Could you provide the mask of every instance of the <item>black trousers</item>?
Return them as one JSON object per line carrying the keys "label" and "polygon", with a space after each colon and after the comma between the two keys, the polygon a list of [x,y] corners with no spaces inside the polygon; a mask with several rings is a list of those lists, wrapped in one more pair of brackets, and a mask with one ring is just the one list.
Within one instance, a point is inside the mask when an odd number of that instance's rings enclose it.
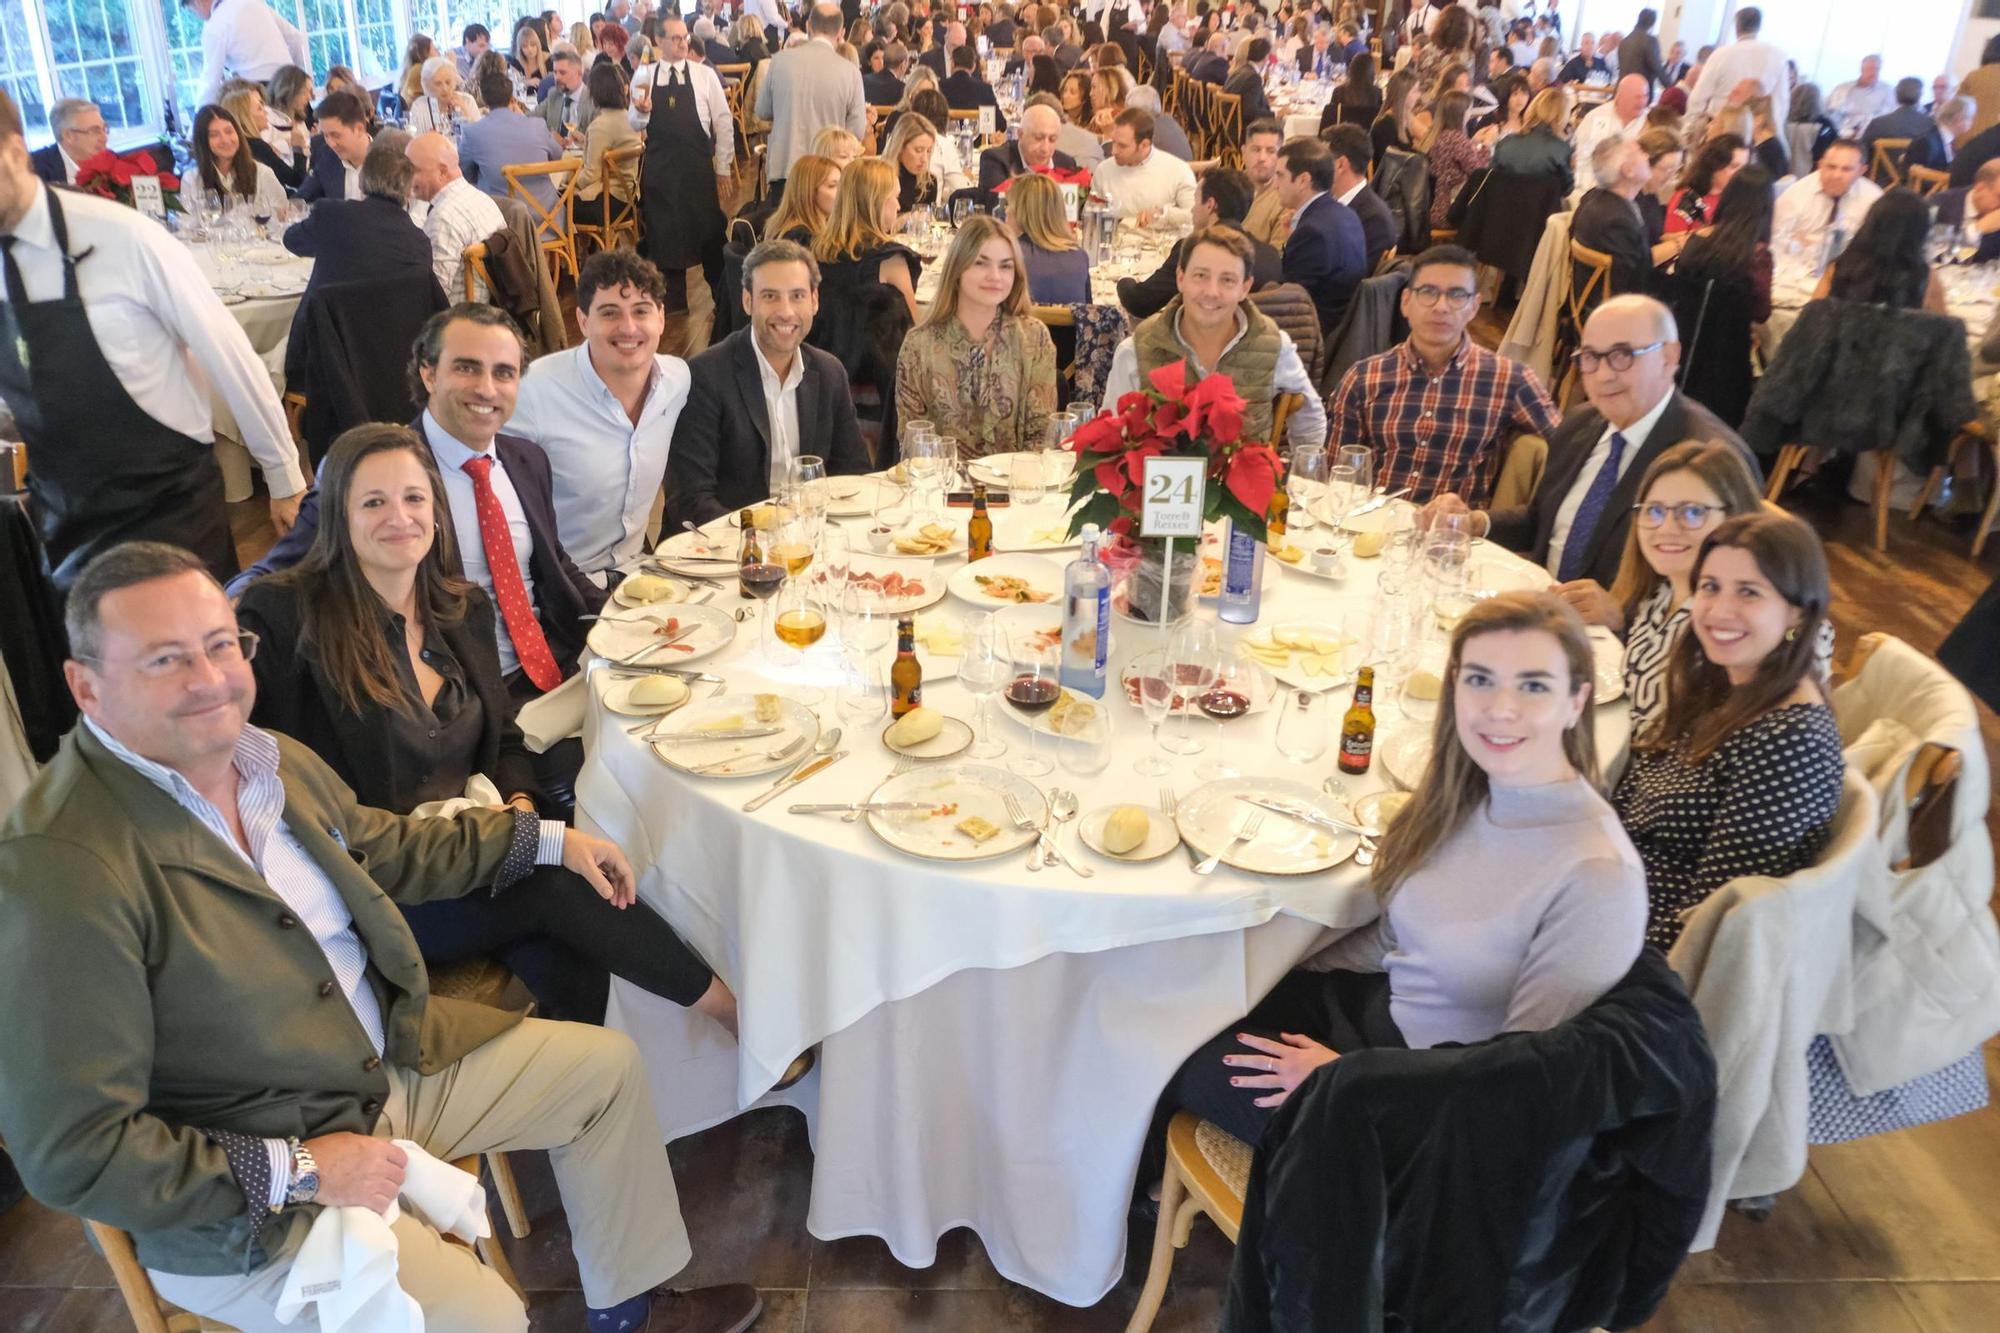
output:
{"label": "black trousers", "polygon": [[542,1017],[601,1025],[607,1008],[610,976],[614,974],[684,1007],[693,1004],[707,990],[714,974],[662,917],[641,902],[621,911],[602,899],[583,878],[561,867],[540,867],[496,895],[482,888],[462,898],[402,907],[425,961],[440,965],[477,957],[495,957],[516,974],[535,997]]}

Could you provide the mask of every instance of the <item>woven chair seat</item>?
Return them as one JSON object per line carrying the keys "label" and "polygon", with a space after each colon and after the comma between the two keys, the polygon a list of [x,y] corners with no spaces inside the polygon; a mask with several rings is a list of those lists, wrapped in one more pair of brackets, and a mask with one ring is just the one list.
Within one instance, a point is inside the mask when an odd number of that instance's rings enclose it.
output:
{"label": "woven chair seat", "polygon": [[1196,1145],[1203,1158],[1233,1191],[1239,1201],[1245,1197],[1253,1158],[1253,1147],[1206,1121],[1201,1121],[1195,1131]]}

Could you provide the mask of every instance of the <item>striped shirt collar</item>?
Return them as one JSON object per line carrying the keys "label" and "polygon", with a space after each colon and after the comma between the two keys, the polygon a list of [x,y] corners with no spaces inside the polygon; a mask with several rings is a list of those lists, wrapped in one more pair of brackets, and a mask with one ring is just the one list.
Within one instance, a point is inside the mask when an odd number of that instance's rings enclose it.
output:
{"label": "striped shirt collar", "polygon": [[[91,718],[85,717],[83,722],[112,755],[134,769],[186,808],[194,801],[208,802],[185,776],[175,769],[140,755],[122,743]],[[256,727],[245,724],[234,749],[233,766],[246,782],[278,781],[279,749],[272,735]]]}

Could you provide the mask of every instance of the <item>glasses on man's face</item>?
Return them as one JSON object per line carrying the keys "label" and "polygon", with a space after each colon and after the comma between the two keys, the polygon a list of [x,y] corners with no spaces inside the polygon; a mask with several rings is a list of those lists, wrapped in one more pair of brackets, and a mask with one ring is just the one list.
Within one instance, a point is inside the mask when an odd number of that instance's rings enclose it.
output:
{"label": "glasses on man's face", "polygon": [[1581,348],[1572,354],[1571,358],[1583,373],[1593,373],[1602,365],[1608,365],[1614,372],[1623,372],[1632,368],[1638,358],[1658,350],[1664,346],[1664,342],[1656,341],[1639,347],[1633,347],[1621,344],[1602,352],[1591,348]]}
{"label": "glasses on man's face", "polygon": [[1411,295],[1417,304],[1427,308],[1436,306],[1442,298],[1448,308],[1454,311],[1463,310],[1476,295],[1475,290],[1457,287],[1446,288],[1427,284],[1410,288]]}
{"label": "glasses on man's face", "polygon": [[1642,528],[1655,529],[1662,527],[1671,515],[1684,530],[1698,531],[1708,525],[1713,515],[1725,512],[1724,507],[1689,502],[1675,505],[1656,503],[1634,504],[1631,509]]}
{"label": "glasses on man's face", "polygon": [[[254,659],[260,639],[253,631],[239,631],[234,634],[217,635],[200,650],[210,665],[220,670]],[[162,680],[178,678],[193,670],[197,653],[186,649],[172,649],[148,654],[129,663],[138,674],[149,679]],[[98,666],[111,665],[107,659],[79,655],[80,660],[95,662]]]}

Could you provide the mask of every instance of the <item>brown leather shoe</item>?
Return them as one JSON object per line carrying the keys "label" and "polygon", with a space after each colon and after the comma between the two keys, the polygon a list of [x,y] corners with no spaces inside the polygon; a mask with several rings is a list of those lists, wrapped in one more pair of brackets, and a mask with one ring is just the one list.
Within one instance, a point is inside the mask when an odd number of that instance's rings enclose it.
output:
{"label": "brown leather shoe", "polygon": [[653,1294],[645,1333],[742,1333],[754,1324],[762,1313],[761,1298],[755,1288],[747,1284],[730,1284],[682,1290],[658,1289]]}
{"label": "brown leather shoe", "polygon": [[773,1086],[772,1091],[782,1091],[790,1088],[802,1080],[816,1065],[818,1047],[812,1047],[803,1052],[790,1063],[782,1077]]}

